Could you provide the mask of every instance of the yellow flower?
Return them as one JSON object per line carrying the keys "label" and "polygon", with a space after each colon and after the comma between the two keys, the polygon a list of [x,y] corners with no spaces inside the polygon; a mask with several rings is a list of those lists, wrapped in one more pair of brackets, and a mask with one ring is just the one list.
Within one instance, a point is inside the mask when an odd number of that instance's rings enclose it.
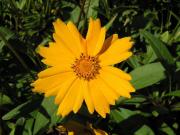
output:
{"label": "yellow flower", "polygon": [[60,132],[61,133],[65,133],[63,134],[67,133],[69,135],[109,135],[106,132],[100,129],[96,129],[92,127],[92,124],[83,125],[75,121],[68,121],[68,122],[64,124],[57,127],[56,130]]}
{"label": "yellow flower", "polygon": [[132,42],[130,37],[120,38],[115,34],[109,37],[105,41],[106,28],[102,27],[99,19],[94,20],[90,18],[89,26],[86,38],[83,38],[79,32],[76,27],[72,22],[68,22],[67,25],[59,19],[53,23],[55,29],[55,33],[53,34],[54,42],[50,42],[48,47],[39,47],[39,54],[45,58],[41,61],[50,67],[43,71],[38,74],[38,78],[33,84],[34,88],[33,91],[36,92],[43,93],[47,96],[55,96],[55,103],[59,105],[57,113],[59,115],[65,116],[71,112],[77,113],[81,106],[84,100],[86,104],[88,109],[91,114],[95,111],[105,118],[106,114],[110,112],[110,105],[114,105],[116,100],[121,96],[130,98],[130,92],[134,92],[134,87],[130,84],[131,76],[120,69],[111,66],[117,63],[121,62],[125,60],[133,54],[129,50],[132,46],[133,42]]}

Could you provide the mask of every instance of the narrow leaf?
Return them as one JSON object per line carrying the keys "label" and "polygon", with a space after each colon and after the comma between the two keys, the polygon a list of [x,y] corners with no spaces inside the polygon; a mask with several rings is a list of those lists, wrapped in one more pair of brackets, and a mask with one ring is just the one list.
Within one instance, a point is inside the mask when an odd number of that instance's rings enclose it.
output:
{"label": "narrow leaf", "polygon": [[175,90],[177,91],[173,91],[171,92],[166,94],[165,96],[173,96],[180,97],[180,90]]}
{"label": "narrow leaf", "polygon": [[164,44],[163,42],[150,33],[146,31],[142,31],[142,29],[140,32],[148,41],[152,47],[154,51],[158,57],[158,58],[164,62],[165,62],[170,65],[174,64],[174,61],[172,56],[165,45]]}

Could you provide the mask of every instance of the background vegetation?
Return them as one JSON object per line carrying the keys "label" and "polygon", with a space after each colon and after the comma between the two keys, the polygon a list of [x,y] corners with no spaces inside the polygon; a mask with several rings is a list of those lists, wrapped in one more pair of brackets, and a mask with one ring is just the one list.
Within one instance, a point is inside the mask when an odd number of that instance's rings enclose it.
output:
{"label": "background vegetation", "polygon": [[[0,0],[0,117],[0,135],[31,135],[50,134],[52,135],[61,134],[54,130],[56,126],[65,123],[70,119],[85,125],[87,122],[92,123],[93,127],[105,130],[107,133],[115,135],[176,135],[180,126],[178,122],[179,118],[178,114],[180,110],[180,105],[179,101],[180,93],[179,81],[180,71],[180,46],[178,46],[180,41],[180,2],[177,0]],[[47,45],[52,38],[53,29],[52,22],[58,18],[60,18],[64,21],[72,20],[78,27],[81,33],[85,34],[87,29],[88,17],[100,18],[103,25],[107,25],[109,29],[107,36],[113,33],[118,33],[120,37],[131,36],[135,42],[133,49],[134,55],[127,61],[117,65],[116,66],[130,73],[133,77],[132,83],[136,88],[136,92],[132,94],[132,99],[119,98],[115,106],[112,106],[110,115],[104,120],[96,114],[92,115],[88,114],[86,107],[82,107],[80,111],[77,115],[71,114],[67,117],[63,119],[55,115],[57,107],[53,102],[53,97],[49,98],[43,98],[43,95],[32,93],[30,84],[36,77],[37,73],[46,67],[41,62],[41,57],[36,53],[36,49],[39,44]]]}

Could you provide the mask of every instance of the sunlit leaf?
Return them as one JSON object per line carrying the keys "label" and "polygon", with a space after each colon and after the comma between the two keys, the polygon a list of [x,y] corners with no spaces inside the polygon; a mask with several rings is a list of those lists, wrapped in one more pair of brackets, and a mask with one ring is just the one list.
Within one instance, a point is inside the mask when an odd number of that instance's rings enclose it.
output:
{"label": "sunlit leaf", "polygon": [[86,12],[87,14],[87,18],[93,17],[91,18],[96,18],[98,13],[97,10],[97,9],[99,6],[99,0],[86,0],[84,7],[85,14]]}
{"label": "sunlit leaf", "polygon": [[152,85],[157,83],[162,80],[166,78],[165,71],[164,67],[160,64],[162,63],[157,62],[157,63],[148,64],[137,68],[135,69],[131,72],[130,73],[132,76],[132,81],[131,81],[134,86],[136,89],[136,90],[144,88]]}
{"label": "sunlit leaf", "polygon": [[152,129],[148,126],[147,125],[143,125],[141,128],[136,131],[134,135],[155,135],[155,134]]}

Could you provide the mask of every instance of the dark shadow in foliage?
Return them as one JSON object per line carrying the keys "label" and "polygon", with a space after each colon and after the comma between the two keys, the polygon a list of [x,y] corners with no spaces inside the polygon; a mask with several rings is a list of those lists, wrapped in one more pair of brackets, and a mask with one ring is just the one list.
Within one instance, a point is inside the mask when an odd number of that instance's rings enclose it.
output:
{"label": "dark shadow in foliage", "polygon": [[22,133],[24,129],[22,128],[25,128],[21,125],[20,125],[16,126],[16,127],[14,135],[17,135],[22,134]]}
{"label": "dark shadow in foliage", "polygon": [[40,113],[48,119],[52,119],[51,118],[48,113],[44,107],[40,106],[39,110],[39,114]]}
{"label": "dark shadow in foliage", "polygon": [[136,131],[145,124],[147,123],[147,119],[143,116],[138,114],[136,115],[134,115],[119,123],[120,124],[115,124],[117,125],[113,128],[115,129],[114,132],[115,133],[123,135],[134,135],[135,130]]}
{"label": "dark shadow in foliage", "polygon": [[38,131],[39,132],[35,134],[37,135],[42,135],[44,132],[45,131],[49,128],[49,123],[47,124],[42,128]]}
{"label": "dark shadow in foliage", "polygon": [[8,120],[16,118],[24,117],[29,115],[29,113],[30,113],[39,107],[41,103],[43,98],[41,96],[37,96],[39,97],[36,97],[28,102],[26,102],[26,104],[22,107],[15,111],[14,109],[8,113],[3,116],[2,119],[4,120]]}
{"label": "dark shadow in foliage", "polygon": [[68,20],[68,19],[70,16],[70,11],[71,13],[73,9],[72,8],[68,8],[68,7],[64,9],[67,9],[63,11],[63,13],[62,17],[64,20],[62,21],[67,20]]}
{"label": "dark shadow in foliage", "polygon": [[33,99],[35,100],[31,99],[33,100],[29,102],[25,107],[20,109],[20,113],[21,112],[18,116],[17,114],[17,117],[22,117],[22,115],[26,116],[27,115],[39,107],[42,101],[43,97],[38,96],[38,98]]}

